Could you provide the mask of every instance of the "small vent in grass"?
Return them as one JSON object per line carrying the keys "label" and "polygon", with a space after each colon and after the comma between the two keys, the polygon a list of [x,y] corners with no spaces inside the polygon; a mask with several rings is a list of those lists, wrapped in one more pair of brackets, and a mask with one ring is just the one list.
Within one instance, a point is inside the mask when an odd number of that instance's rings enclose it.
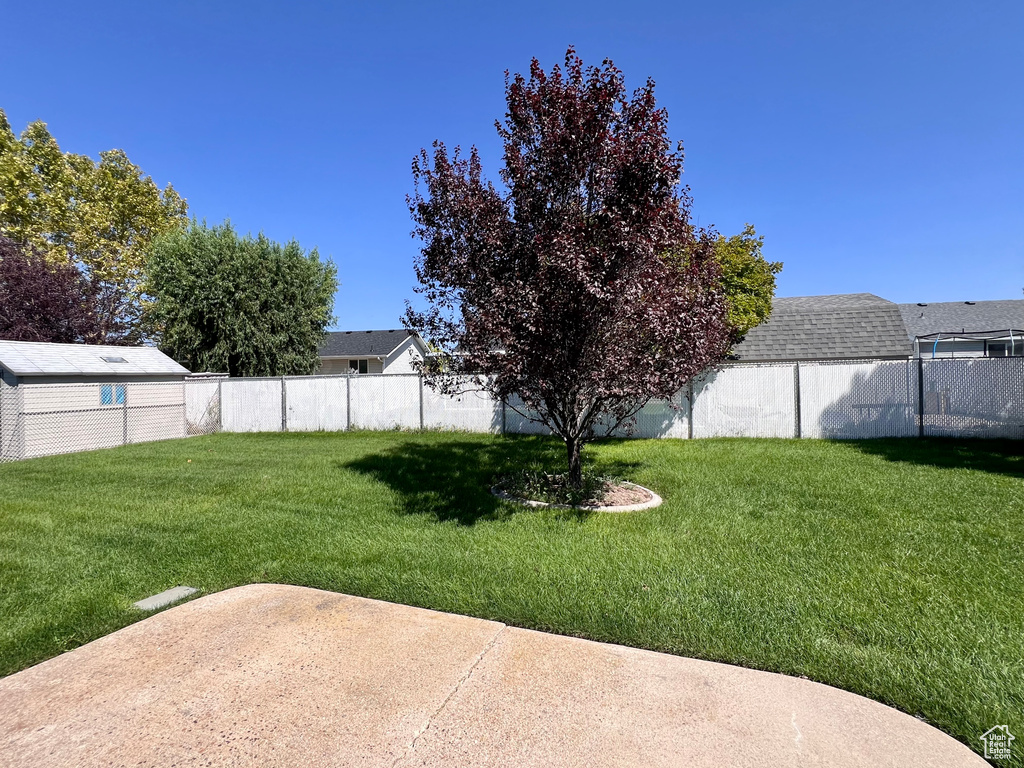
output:
{"label": "small vent in grass", "polygon": [[134,603],[134,607],[144,611],[152,611],[171,604],[191,595],[196,593],[197,589],[187,586],[178,586],[157,594]]}

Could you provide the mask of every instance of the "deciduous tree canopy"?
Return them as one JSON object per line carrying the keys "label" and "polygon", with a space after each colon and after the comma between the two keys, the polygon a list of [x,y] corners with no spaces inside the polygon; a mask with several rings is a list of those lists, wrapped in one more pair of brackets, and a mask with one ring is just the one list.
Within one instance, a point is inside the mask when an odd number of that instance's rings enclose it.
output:
{"label": "deciduous tree canopy", "polygon": [[776,283],[775,276],[782,270],[783,262],[769,262],[762,256],[763,236],[758,236],[753,225],[747,224],[742,233],[728,238],[720,236],[716,245],[716,255],[722,271],[722,280],[728,305],[727,319],[733,342],[738,341],[752,328],[768,319],[771,312]]}
{"label": "deciduous tree canopy", "polygon": [[95,301],[89,283],[78,269],[67,260],[62,264],[46,259],[40,252],[0,235],[0,340],[74,343],[78,342],[95,343],[101,338],[100,322],[95,310]]}
{"label": "deciduous tree canopy", "polygon": [[101,325],[100,340],[108,343],[137,342],[142,337],[141,315],[145,288],[143,266],[154,236],[181,227],[187,222],[187,204],[169,184],[162,190],[119,150],[101,151],[98,163],[88,156],[62,152],[43,122],[31,123],[19,137],[15,136],[4,113],[0,110],[0,233],[18,242],[29,243],[54,264],[65,264],[70,259],[89,280]]}
{"label": "deciduous tree canopy", "polygon": [[294,241],[281,246],[262,235],[239,237],[229,223],[212,227],[194,222],[185,230],[175,230],[157,238],[148,264],[149,291],[155,299],[148,316],[158,336],[161,349],[191,370],[225,372],[233,376],[270,376],[311,374],[318,364],[318,349],[330,321],[333,298],[337,285],[335,265],[320,261],[317,250],[306,252]]}
{"label": "deciduous tree canopy", "polygon": [[437,142],[431,157],[423,150],[412,165],[417,189],[408,202],[423,249],[415,265],[426,310],[407,309],[405,324],[420,331],[443,352],[436,365],[426,365],[429,383],[445,391],[459,386],[451,373],[461,369],[485,374],[492,394],[506,399],[515,395],[567,444],[570,481],[579,483],[581,447],[600,432],[629,421],[651,398],[670,398],[693,376],[721,358],[729,347],[725,307],[714,233],[696,230],[690,222],[688,193],[679,185],[684,154],[667,136],[667,113],[656,105],[652,80],[629,96],[620,71],[609,61],[588,69],[570,48],[563,66],[546,73],[535,59],[528,77],[506,77],[507,118],[496,125],[504,146],[503,189],[485,180],[475,147],[467,158]]}

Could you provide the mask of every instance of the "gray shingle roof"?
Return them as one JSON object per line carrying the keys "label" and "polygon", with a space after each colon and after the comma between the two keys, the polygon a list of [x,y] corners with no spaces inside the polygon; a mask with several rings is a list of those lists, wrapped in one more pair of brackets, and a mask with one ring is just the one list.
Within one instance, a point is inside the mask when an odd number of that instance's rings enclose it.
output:
{"label": "gray shingle roof", "polygon": [[406,329],[395,329],[391,330],[345,331],[328,332],[319,349],[319,357],[335,357],[386,356],[391,352],[409,336],[414,336],[415,333]]}
{"label": "gray shingle roof", "polygon": [[851,294],[782,298],[774,298],[772,314],[766,322],[752,329],[733,351],[735,358],[742,361],[800,360],[816,360],[891,357],[909,357],[913,351],[897,305],[870,293]]}
{"label": "gray shingle roof", "polygon": [[899,304],[899,309],[910,338],[938,333],[997,331],[1024,328],[1024,300],[996,300],[972,302],[947,302],[920,304]]}
{"label": "gray shingle roof", "polygon": [[17,376],[90,376],[186,375],[190,372],[154,347],[131,347],[33,342],[23,342],[0,340],[0,367]]}

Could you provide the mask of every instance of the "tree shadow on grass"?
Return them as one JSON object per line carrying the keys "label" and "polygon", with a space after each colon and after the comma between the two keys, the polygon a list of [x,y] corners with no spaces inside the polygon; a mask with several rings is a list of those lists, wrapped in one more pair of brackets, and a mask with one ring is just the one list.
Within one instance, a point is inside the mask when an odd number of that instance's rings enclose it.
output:
{"label": "tree shadow on grass", "polygon": [[863,453],[882,457],[890,461],[911,463],[941,468],[957,468],[974,470],[1024,479],[1024,442],[1018,440],[933,438],[896,438],[870,440],[848,441]]}
{"label": "tree shadow on grass", "polygon": [[[453,521],[463,525],[472,525],[481,520],[498,520],[527,509],[501,501],[489,491],[498,476],[527,467],[543,467],[550,472],[563,472],[565,468],[565,450],[561,442],[553,438],[538,436],[507,436],[483,442],[453,436],[449,439],[428,442],[411,439],[385,451],[338,464],[339,468],[355,471],[384,483],[401,495],[406,513],[428,515],[441,522]],[[613,466],[601,466],[602,473],[625,473],[632,466],[620,463]],[[574,516],[587,517],[586,513],[571,512]]]}

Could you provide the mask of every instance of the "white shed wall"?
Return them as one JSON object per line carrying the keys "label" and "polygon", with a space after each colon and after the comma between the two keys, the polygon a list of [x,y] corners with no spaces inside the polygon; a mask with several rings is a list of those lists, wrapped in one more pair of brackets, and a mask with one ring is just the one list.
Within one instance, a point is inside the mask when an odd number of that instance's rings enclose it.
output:
{"label": "white shed wall", "polygon": [[[23,380],[17,387],[20,399],[22,454],[24,458],[112,447],[123,444],[180,438],[186,435],[184,411],[184,386],[182,382],[115,382],[39,384]],[[111,402],[103,403],[104,387],[109,388]]]}

